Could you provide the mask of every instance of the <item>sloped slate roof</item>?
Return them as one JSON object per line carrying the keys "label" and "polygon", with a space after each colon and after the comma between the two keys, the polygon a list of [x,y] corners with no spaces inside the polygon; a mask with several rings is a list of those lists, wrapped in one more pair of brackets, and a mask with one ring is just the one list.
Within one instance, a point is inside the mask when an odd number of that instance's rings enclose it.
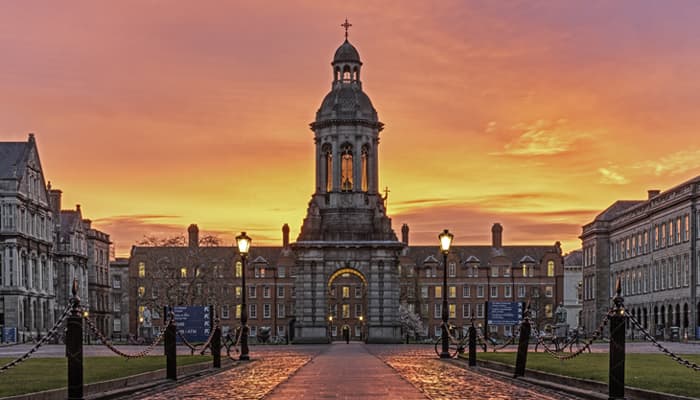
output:
{"label": "sloped slate roof", "polygon": [[605,210],[597,216],[596,216],[595,220],[600,221],[609,221],[613,219],[617,216],[621,214],[626,210],[630,208],[645,202],[645,200],[618,200]]}
{"label": "sloped slate roof", "polygon": [[0,142],[0,179],[17,179],[21,177],[27,161],[27,156],[26,158],[28,142]]}

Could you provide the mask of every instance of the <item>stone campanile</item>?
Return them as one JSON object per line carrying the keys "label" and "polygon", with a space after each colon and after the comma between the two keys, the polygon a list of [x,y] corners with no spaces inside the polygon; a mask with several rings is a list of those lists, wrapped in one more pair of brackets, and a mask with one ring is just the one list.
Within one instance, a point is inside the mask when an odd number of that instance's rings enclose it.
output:
{"label": "stone campanile", "polygon": [[295,340],[299,342],[324,342],[330,337],[333,310],[344,308],[344,303],[336,304],[331,301],[334,291],[333,285],[337,277],[356,276],[363,288],[362,295],[365,302],[362,318],[353,322],[354,314],[346,318],[340,315],[343,326],[353,329],[353,323],[362,324],[365,339],[370,342],[400,342],[398,314],[399,299],[398,256],[404,245],[397,238],[391,226],[391,219],[387,216],[384,201],[378,190],[378,156],[379,134],[384,128],[370,99],[364,91],[360,80],[362,65],[358,51],[347,39],[347,29],[350,25],[345,21],[346,38],[333,56],[331,90],[323,100],[310,127],[314,134],[315,156],[315,186],[299,236],[293,246],[297,256]]}

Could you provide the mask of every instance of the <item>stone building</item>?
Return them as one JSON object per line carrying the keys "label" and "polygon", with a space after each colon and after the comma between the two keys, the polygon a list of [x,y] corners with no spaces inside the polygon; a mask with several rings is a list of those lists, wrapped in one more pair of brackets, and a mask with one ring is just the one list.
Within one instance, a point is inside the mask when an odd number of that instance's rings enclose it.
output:
{"label": "stone building", "polygon": [[[54,268],[52,255],[53,239],[53,214],[51,210],[43,172],[34,135],[30,133],[27,142],[0,142],[0,326],[14,332],[14,340],[18,340],[45,335],[54,323],[54,311],[55,296],[53,280]],[[13,339],[6,336],[5,341]]]}
{"label": "stone building", "polygon": [[111,310],[112,325],[110,329],[112,333],[112,337],[119,340],[127,338],[130,332],[129,317],[129,277],[128,273],[129,269],[129,258],[117,258],[110,262],[109,270],[111,290],[111,299],[109,303],[111,306]]}
{"label": "stone building", "polygon": [[97,328],[106,336],[110,336],[112,332],[112,308],[110,307],[111,299],[110,277],[109,268],[110,240],[109,235],[92,227],[90,220],[86,219],[82,221],[86,231],[86,237],[88,260],[87,259],[88,279],[88,296],[90,308],[85,308],[89,313],[90,318],[94,321]]}
{"label": "stone building", "polygon": [[566,323],[572,328],[579,328],[582,324],[582,272],[583,254],[581,250],[575,250],[564,256],[564,272],[563,291],[564,297],[563,302],[563,306],[567,313]]}
{"label": "stone building", "polygon": [[[251,336],[256,337],[261,327],[270,327],[273,335],[288,338],[298,343],[315,343],[342,339],[344,331],[354,340],[373,342],[399,342],[405,337],[399,319],[400,302],[423,316],[427,335],[435,335],[440,325],[442,271],[437,239],[435,246],[408,246],[408,225],[402,228],[402,241],[397,240],[385,207],[386,196],[379,194],[378,143],[383,126],[360,80],[362,63],[357,49],[346,39],[333,56],[331,90],[323,100],[311,125],[314,136],[315,186],[297,241],[290,244],[288,225],[284,224],[282,246],[256,246],[254,238],[246,266],[248,321]],[[215,305],[225,331],[239,326],[242,266],[236,247],[200,247],[197,226],[188,228],[188,246],[152,247],[134,246],[129,260],[130,332],[151,336],[160,328],[159,313],[165,305]],[[448,271],[450,319],[459,326],[468,326],[473,315],[477,320],[484,317],[485,301],[531,301],[537,324],[542,327],[551,323],[556,305],[563,300],[563,261],[559,244],[543,246],[503,246],[502,226],[495,224],[492,245],[454,247],[450,254]],[[496,335],[509,335],[511,327],[493,327],[489,329]],[[143,314],[146,308],[154,321],[147,321]]]}
{"label": "stone building", "polygon": [[54,260],[54,273],[52,282],[55,288],[56,300],[54,312],[56,316],[60,316],[67,307],[72,296],[71,290],[74,279],[78,282],[78,294],[83,308],[90,309],[88,282],[88,258],[87,233],[80,205],[76,205],[75,210],[61,210],[62,203],[62,190],[52,189],[50,183],[48,189],[51,206],[54,217],[54,244],[53,248]]}
{"label": "stone building", "polygon": [[617,201],[582,228],[583,258],[583,320],[587,329],[598,327],[610,307],[616,280],[620,280],[626,308],[647,329],[655,335],[668,338],[672,331],[678,330],[681,336],[700,338],[700,305],[697,294],[700,283],[700,252],[697,247],[700,236],[700,204],[700,177],[696,177],[666,191],[649,190],[647,200],[627,201]]}

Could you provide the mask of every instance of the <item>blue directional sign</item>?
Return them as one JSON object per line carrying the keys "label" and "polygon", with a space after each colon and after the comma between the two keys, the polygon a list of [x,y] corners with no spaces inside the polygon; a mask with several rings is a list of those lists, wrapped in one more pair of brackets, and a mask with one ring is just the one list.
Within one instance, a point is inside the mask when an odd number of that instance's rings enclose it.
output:
{"label": "blue directional sign", "polygon": [[15,327],[3,327],[2,338],[2,342],[9,343],[13,343],[17,342],[17,328]]}
{"label": "blue directional sign", "polygon": [[[212,326],[212,318],[210,314],[210,307],[206,306],[175,306],[173,309],[177,331],[184,336],[188,342],[205,342],[208,338],[211,332]],[[181,339],[178,334],[177,341],[180,343]]]}
{"label": "blue directional sign", "polygon": [[523,309],[523,302],[498,302],[490,301],[488,304],[488,325],[514,325],[518,324],[522,321]]}

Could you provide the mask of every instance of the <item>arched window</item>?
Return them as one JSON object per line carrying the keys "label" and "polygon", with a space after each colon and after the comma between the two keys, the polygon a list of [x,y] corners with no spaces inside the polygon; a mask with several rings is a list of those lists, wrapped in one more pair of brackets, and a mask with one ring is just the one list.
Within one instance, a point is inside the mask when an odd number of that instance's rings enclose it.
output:
{"label": "arched window", "polygon": [[361,185],[362,191],[368,191],[368,164],[369,148],[366,144],[362,147],[361,160],[361,178],[362,180]]}
{"label": "arched window", "polygon": [[326,191],[331,193],[333,186],[333,178],[332,180],[333,175],[332,154],[331,145],[325,144],[322,151],[324,155],[325,169]]}
{"label": "arched window", "polygon": [[547,276],[549,277],[553,277],[554,275],[554,261],[548,261],[547,266]]}
{"label": "arched window", "polygon": [[336,80],[336,81],[340,79],[340,69],[338,68],[336,68],[334,72],[334,80]]}
{"label": "arched window", "polygon": [[345,144],[342,149],[341,160],[341,187],[342,191],[351,191],[353,188],[353,161],[352,146],[349,144]]}
{"label": "arched window", "polygon": [[345,66],[343,70],[343,81],[345,82],[349,82],[351,79],[351,72],[349,67],[347,66]]}

